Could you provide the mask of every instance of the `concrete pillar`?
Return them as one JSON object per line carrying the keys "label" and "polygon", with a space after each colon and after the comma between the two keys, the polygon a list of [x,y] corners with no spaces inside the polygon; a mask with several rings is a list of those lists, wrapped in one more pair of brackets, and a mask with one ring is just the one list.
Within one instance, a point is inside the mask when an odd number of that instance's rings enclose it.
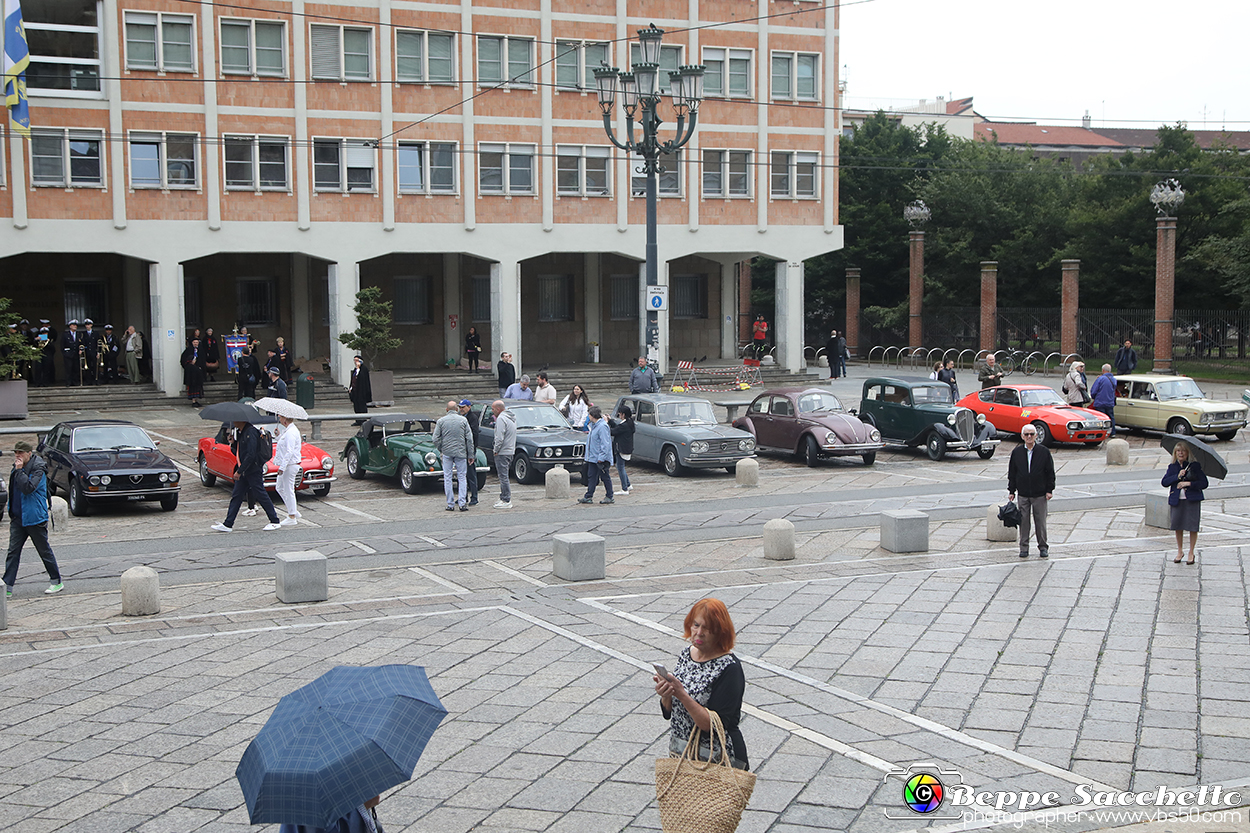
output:
{"label": "concrete pillar", "polygon": [[[292,182],[296,198],[297,216],[297,228],[302,231],[311,229],[311,197],[313,185],[311,174],[311,143],[307,103],[308,77],[305,38],[296,37],[291,39],[292,47],[291,75],[294,110],[294,128]],[[351,368],[350,364],[340,373],[340,363],[336,360],[341,353],[336,346],[337,342],[332,328],[331,335],[331,363],[334,369],[336,381],[344,383]],[[295,20],[303,19],[305,0],[292,0],[291,12]],[[462,198],[470,204],[473,200],[473,194],[467,194]],[[469,148],[475,147],[471,142],[462,146]],[[333,322],[333,303],[331,303],[331,317]],[[204,54],[215,54],[215,50]],[[463,154],[470,158],[474,154]],[[466,113],[464,118],[471,119]]]}
{"label": "concrete pillar", "polygon": [[1172,374],[1175,270],[1175,252],[1177,221],[1175,217],[1159,216],[1157,222],[1155,323],[1154,354],[1152,373]]}
{"label": "concrete pillar", "polygon": [[[464,315],[461,305],[461,283],[460,260],[458,253],[444,253],[442,275],[443,308],[444,354],[447,358],[460,357],[464,355],[463,344],[465,334],[469,325],[467,320],[469,316]],[[456,328],[451,328],[452,315],[456,316]]]}
{"label": "concrete pillar", "polygon": [[735,467],[735,479],[737,486],[744,487],[756,487],[759,483],[759,465],[757,460],[753,458],[745,458],[737,463]]}
{"label": "concrete pillar", "polygon": [[775,518],[765,523],[763,533],[764,559],[782,561],[793,560],[796,554],[795,531],[793,523],[785,519]]}
{"label": "concrete pillar", "polygon": [[[151,335],[152,329],[149,325],[148,317],[150,310],[145,312],[148,301],[145,283],[146,263],[132,257],[125,257],[122,262],[124,316],[119,333],[115,328],[115,332],[120,338],[125,332],[125,327],[133,325],[138,331]],[[59,374],[61,371],[59,353],[57,360]],[[124,357],[120,363],[124,366]]]}
{"label": "concrete pillar", "polygon": [[143,616],[159,614],[160,610],[159,576],[155,570],[146,566],[136,566],[126,570],[121,577],[122,615],[127,616]]}
{"label": "concrete pillar", "polygon": [[545,499],[559,499],[568,500],[571,494],[570,473],[563,466],[557,465],[547,471],[544,476],[545,494]]}
{"label": "concrete pillar", "polygon": [[851,357],[857,357],[859,344],[860,292],[861,269],[857,268],[847,268],[846,273],[846,309],[845,336],[847,347]]}
{"label": "concrete pillar", "polygon": [[560,533],[553,536],[553,572],[556,577],[568,581],[603,580],[606,575],[606,540],[602,537],[591,533],[575,532],[573,533]]}
{"label": "concrete pillar", "polygon": [[986,511],[986,539],[995,542],[1015,541],[1018,536],[1018,529],[1005,526],[998,516],[999,507],[991,504]]}
{"label": "concrete pillar", "polygon": [[777,356],[778,364],[794,373],[801,372],[805,366],[804,355],[804,286],[805,267],[803,261],[783,261],[776,264],[775,319],[774,341],[777,346]]}
{"label": "concrete pillar", "polygon": [[997,348],[997,262],[991,261],[981,262],[981,297],[980,320],[980,349],[992,351]]}
{"label": "concrete pillar", "polygon": [[493,355],[497,357],[502,351],[511,352],[518,379],[523,372],[522,363],[520,288],[520,263],[515,261],[494,262],[490,265],[492,345]]}
{"label": "concrete pillar", "polygon": [[1079,336],[1078,328],[1079,306],[1079,259],[1066,259],[1061,261],[1062,274],[1061,331],[1060,351],[1065,355],[1077,352]]}
{"label": "concrete pillar", "polygon": [[[292,253],[291,258],[291,296],[290,349],[292,358],[312,358],[310,300],[313,296],[313,289],[309,277],[309,257],[301,253]],[[304,372],[309,372],[313,367],[303,367]]]}
{"label": "concrete pillar", "polygon": [[356,295],[359,289],[359,264],[345,264],[332,263],[327,266],[330,357],[334,379],[339,384],[346,385],[350,378],[354,353],[339,341],[340,334],[354,331],[358,327],[354,310]]}
{"label": "concrete pillar", "polygon": [[185,315],[182,266],[175,261],[163,261],[149,265],[149,291],[152,317],[150,343],[153,367],[153,381],[167,396],[178,397],[182,390],[182,372],[180,361],[183,341],[180,335],[184,330]]}
{"label": "concrete pillar", "polygon": [[925,231],[912,229],[909,233],[910,255],[909,282],[909,338],[908,345],[916,347],[923,345],[923,275],[924,243]]}
{"label": "concrete pillar", "polygon": [[1126,440],[1118,438],[1113,438],[1106,441],[1105,448],[1105,453],[1106,465],[1128,465],[1129,461],[1129,446]]}
{"label": "concrete pillar", "polygon": [[28,225],[28,218],[26,194],[26,155],[25,140],[14,131],[10,131],[9,138],[9,151],[8,155],[10,183],[9,191],[12,202],[12,222],[14,227],[18,229],[25,229]]}
{"label": "concrete pillar", "polygon": [[585,342],[587,346],[587,362],[591,352],[590,345],[597,342],[603,348],[602,325],[603,315],[602,292],[602,258],[598,252],[589,252],[584,254],[584,324]]}
{"label": "concrete pillar", "polygon": [[738,304],[737,299],[738,277],[737,273],[738,263],[722,263],[720,276],[721,296],[720,314],[722,319],[721,330],[721,344],[720,355],[722,359],[736,359]]}
{"label": "concrete pillar", "polygon": [[751,294],[752,278],[750,260],[737,263],[738,293],[738,325],[737,342],[741,343],[750,340],[752,335]]}

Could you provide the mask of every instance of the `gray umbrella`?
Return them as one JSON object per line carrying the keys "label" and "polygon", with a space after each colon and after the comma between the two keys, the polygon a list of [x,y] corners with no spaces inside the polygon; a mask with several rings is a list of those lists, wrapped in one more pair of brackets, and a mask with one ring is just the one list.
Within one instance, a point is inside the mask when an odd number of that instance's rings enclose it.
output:
{"label": "gray umbrella", "polygon": [[275,421],[272,416],[260,413],[256,408],[249,404],[228,401],[208,405],[200,410],[199,415],[201,419],[219,422],[246,422],[254,424],[267,424]]}
{"label": "gray umbrella", "polygon": [[1160,445],[1171,454],[1174,450],[1178,442],[1184,442],[1191,448],[1190,459],[1198,462],[1207,477],[1221,480],[1226,479],[1228,472],[1227,463],[1213,447],[1203,441],[1191,436],[1168,433],[1163,435]]}

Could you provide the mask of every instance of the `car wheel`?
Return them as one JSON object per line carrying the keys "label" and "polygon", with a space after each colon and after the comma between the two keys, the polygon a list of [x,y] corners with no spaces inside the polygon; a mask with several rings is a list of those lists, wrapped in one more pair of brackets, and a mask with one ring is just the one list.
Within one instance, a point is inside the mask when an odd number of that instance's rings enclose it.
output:
{"label": "car wheel", "polygon": [[202,484],[206,487],[213,487],[218,477],[209,470],[207,463],[206,456],[201,454],[199,458],[199,476]]}
{"label": "car wheel", "polygon": [[819,447],[817,442],[814,437],[809,434],[804,437],[803,443],[802,460],[809,467],[816,467],[819,462]]}
{"label": "car wheel", "polygon": [[1169,421],[1167,425],[1167,431],[1170,433],[1189,436],[1193,434],[1193,430],[1189,422],[1182,418],[1177,417]]}
{"label": "car wheel", "polygon": [[1037,443],[1048,447],[1053,444],[1053,435],[1046,424],[1040,420],[1032,423],[1037,432]]}
{"label": "car wheel", "polygon": [[517,454],[512,465],[512,474],[519,483],[529,485],[535,481],[535,472],[533,466],[525,454]]}
{"label": "car wheel", "polygon": [[931,433],[926,442],[926,448],[929,458],[934,461],[941,461],[945,455],[946,451],[946,443],[945,439],[936,433]]}
{"label": "car wheel", "polygon": [[69,495],[69,505],[70,511],[73,515],[78,517],[87,516],[90,510],[81,486],[77,479],[72,479],[70,484]]}
{"label": "car wheel", "polygon": [[1224,441],[1229,441],[1235,438],[1238,430],[1228,431],[1218,432],[1216,435],[1217,439]]}
{"label": "car wheel", "polygon": [[683,468],[676,450],[671,446],[666,446],[661,455],[661,465],[665,473],[671,477],[677,477],[681,476]]}
{"label": "car wheel", "polygon": [[364,478],[365,473],[361,467],[359,453],[354,446],[348,449],[346,460],[348,475],[353,479],[359,480]]}
{"label": "car wheel", "polygon": [[161,510],[165,511],[174,511],[178,505],[179,495],[177,494],[166,496],[160,499]]}
{"label": "car wheel", "polygon": [[992,458],[995,452],[996,446],[991,446],[987,447],[981,447],[976,450],[978,455],[982,460]]}
{"label": "car wheel", "polygon": [[310,488],[315,497],[321,498],[327,496],[330,492],[331,488],[331,484],[326,484],[320,485]]}
{"label": "car wheel", "polygon": [[870,466],[874,464],[876,457],[876,451],[872,451],[861,455],[864,466]]}
{"label": "car wheel", "polygon": [[399,477],[401,485],[405,493],[411,495],[417,494],[419,490],[418,480],[414,474],[414,469],[412,463],[408,460],[404,460],[400,463],[399,470]]}

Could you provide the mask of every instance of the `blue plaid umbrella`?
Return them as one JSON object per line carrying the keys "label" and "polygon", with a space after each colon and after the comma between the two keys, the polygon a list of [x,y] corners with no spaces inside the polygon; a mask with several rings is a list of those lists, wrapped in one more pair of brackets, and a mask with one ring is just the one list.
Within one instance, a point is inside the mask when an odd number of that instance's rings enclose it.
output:
{"label": "blue plaid umbrella", "polygon": [[245,751],[236,771],[252,824],[273,823],[303,824],[327,829],[361,803],[410,778],[424,748],[446,712],[420,666],[388,665],[375,667],[337,667],[280,700],[269,720]]}

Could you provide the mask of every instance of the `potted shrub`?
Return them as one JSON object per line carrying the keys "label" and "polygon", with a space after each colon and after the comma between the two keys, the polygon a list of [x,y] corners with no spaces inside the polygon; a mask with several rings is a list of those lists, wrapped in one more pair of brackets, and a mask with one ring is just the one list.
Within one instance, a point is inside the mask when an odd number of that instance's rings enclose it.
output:
{"label": "potted shrub", "polygon": [[23,363],[39,361],[42,352],[37,348],[31,345],[16,330],[10,329],[10,325],[16,325],[20,320],[20,315],[10,311],[11,299],[0,298],[0,419],[25,419],[28,415],[28,393],[26,380],[20,377],[18,372]]}
{"label": "potted shrub", "polygon": [[382,290],[378,287],[364,287],[356,293],[356,303],[352,308],[356,314],[358,326],[355,331],[338,335],[340,342],[360,355],[370,371],[370,382],[374,405],[392,405],[394,400],[394,377],[392,371],[378,369],[379,355],[401,347],[403,340],[393,337],[391,330],[393,319],[393,302],[382,300]]}

